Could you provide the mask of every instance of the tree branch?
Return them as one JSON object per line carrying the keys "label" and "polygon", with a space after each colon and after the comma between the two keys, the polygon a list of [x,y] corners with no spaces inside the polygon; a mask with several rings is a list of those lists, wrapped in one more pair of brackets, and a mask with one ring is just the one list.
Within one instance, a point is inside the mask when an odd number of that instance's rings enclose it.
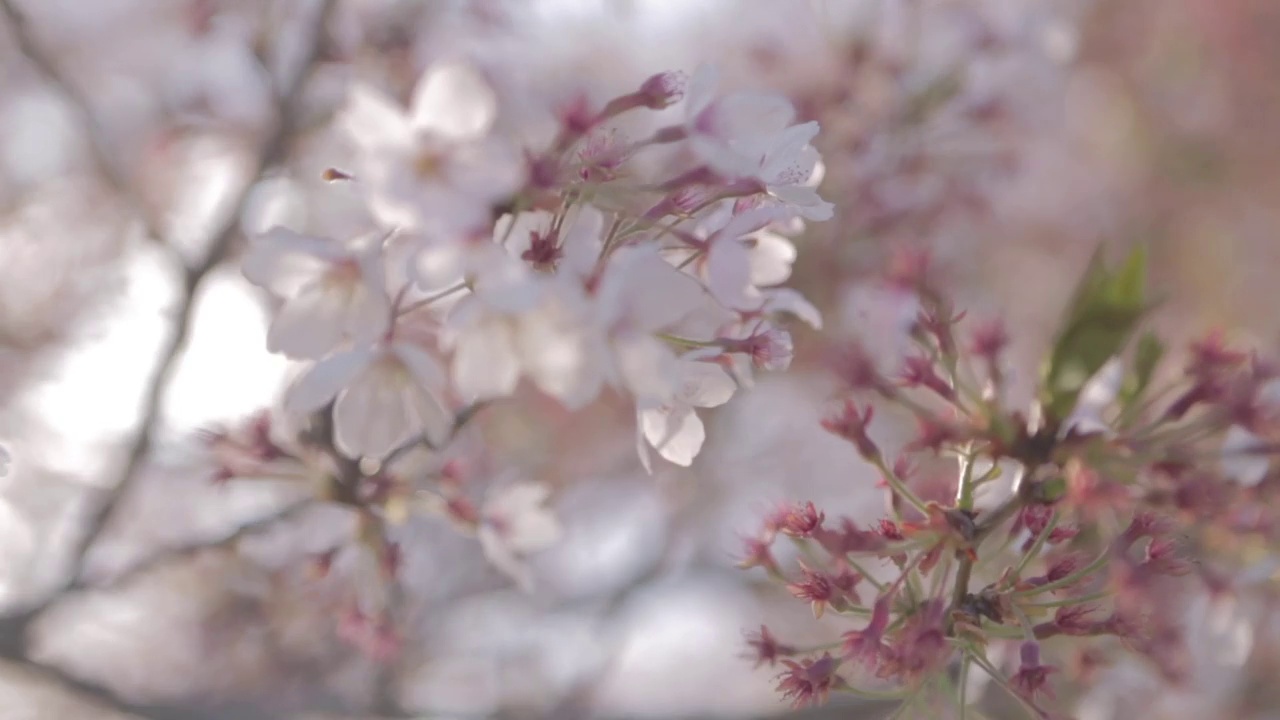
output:
{"label": "tree branch", "polygon": [[[297,124],[292,110],[319,53],[326,23],[336,0],[325,0],[316,15],[311,51],[295,79],[278,98],[278,119],[274,129],[261,148],[257,166],[241,189],[236,200],[213,234],[212,246],[202,260],[185,266],[181,297],[178,304],[174,328],[162,352],[144,396],[142,419],[116,482],[109,486],[106,498],[91,512],[86,529],[76,544],[72,555],[74,566],[64,590],[77,587],[89,549],[108,527],[117,509],[135,480],[150,451],[152,436],[159,423],[160,408],[164,393],[176,370],[179,358],[188,341],[192,327],[195,293],[203,279],[224,260],[237,233],[239,219],[254,185],[264,172],[285,160],[287,143]],[[169,252],[178,257],[178,250],[171,248]]]}
{"label": "tree branch", "polygon": [[[60,669],[40,664],[29,657],[29,627],[41,614],[69,593],[84,587],[82,576],[88,552],[109,526],[147,458],[159,420],[161,403],[192,329],[196,290],[207,275],[224,261],[237,235],[239,220],[254,185],[264,172],[286,160],[289,139],[299,126],[295,113],[296,102],[321,53],[326,26],[337,0],[320,0],[312,22],[311,45],[294,78],[285,83],[278,93],[276,126],[259,147],[258,161],[227,212],[212,228],[209,250],[198,260],[188,262],[174,246],[164,246],[182,268],[182,289],[170,335],[159,356],[143,397],[141,419],[117,478],[100,503],[88,513],[84,530],[71,547],[71,566],[64,580],[31,608],[0,621],[0,656],[18,663],[80,695],[87,696],[112,709],[158,720],[191,716],[190,712],[160,710],[123,701],[108,689],[73,677]],[[126,184],[105,151],[106,140],[85,101],[30,35],[28,21],[10,0],[0,0],[0,10],[13,28],[19,48],[33,64],[68,96],[89,133],[95,162],[107,180],[129,197]],[[232,542],[262,525],[252,522],[222,542]],[[181,552],[196,552],[204,546],[192,546]],[[159,240],[160,236],[149,226],[148,231]],[[143,572],[139,567],[127,574]]]}

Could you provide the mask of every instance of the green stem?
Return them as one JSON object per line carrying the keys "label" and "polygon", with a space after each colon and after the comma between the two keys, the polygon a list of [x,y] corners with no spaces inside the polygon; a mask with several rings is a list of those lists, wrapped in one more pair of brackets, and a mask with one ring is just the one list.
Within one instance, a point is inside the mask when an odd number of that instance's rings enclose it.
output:
{"label": "green stem", "polygon": [[915,495],[886,463],[883,457],[877,454],[871,461],[884,477],[892,490],[927,518],[928,512],[926,504]]}
{"label": "green stem", "polygon": [[1012,597],[1016,598],[1033,596],[1067,587],[1098,570],[1105,564],[1109,555],[1104,551],[1087,566],[1058,580],[1033,588],[1012,593]]}
{"label": "green stem", "polygon": [[1058,516],[1055,510],[1051,515],[1045,527],[1037,537],[1028,552],[1024,553],[1013,574],[1014,579],[1020,578],[1023,571],[1032,558],[1036,556],[1045,543],[1055,527]]}
{"label": "green stem", "polygon": [[993,681],[1003,689],[1025,709],[1033,719],[1038,720],[1041,716],[1040,711],[1028,702],[989,661],[978,653],[970,649],[966,654],[990,676]]}
{"label": "green stem", "polygon": [[974,498],[973,468],[974,464],[973,443],[969,443],[960,457],[960,476],[957,487],[956,506],[962,510],[969,510],[973,509]]}
{"label": "green stem", "polygon": [[1111,596],[1111,592],[1101,591],[1089,595],[1066,598],[1050,601],[1043,602],[1025,603],[1024,606],[1031,608],[1053,608],[1076,604],[1081,604],[1103,600]]}

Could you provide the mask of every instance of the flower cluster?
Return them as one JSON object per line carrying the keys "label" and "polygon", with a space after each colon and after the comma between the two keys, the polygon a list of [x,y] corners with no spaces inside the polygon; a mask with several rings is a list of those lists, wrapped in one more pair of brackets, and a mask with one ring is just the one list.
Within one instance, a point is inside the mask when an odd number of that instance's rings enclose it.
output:
{"label": "flower cluster", "polygon": [[[782,97],[741,93],[717,96],[715,70],[704,66],[690,79],[666,72],[597,107],[582,99],[545,108],[559,119],[558,134],[532,148],[493,130],[497,99],[479,72],[463,64],[447,62],[426,71],[407,110],[370,87],[356,86],[339,121],[357,149],[352,170],[330,170],[330,177],[354,184],[369,211],[369,231],[355,238],[315,237],[277,226],[255,240],[244,262],[245,275],[283,300],[267,339],[272,350],[311,364],[286,397],[287,411],[300,417],[334,402],[337,447],[349,456],[382,459],[412,437],[438,438],[451,424],[455,408],[510,396],[524,379],[569,408],[582,408],[609,387],[634,401],[645,460],[647,444],[671,462],[687,466],[700,449],[704,429],[693,409],[724,404],[755,368],[784,369],[790,360],[790,337],[775,321],[786,312],[817,325],[818,312],[797,293],[778,286],[787,279],[796,249],[782,234],[804,219],[825,219],[832,211],[811,186],[819,157],[810,144],[818,124],[793,124],[794,110]],[[640,140],[627,139],[613,124],[621,117],[643,110],[662,110],[683,101],[680,116]]]}
{"label": "flower cluster", "polygon": [[[393,580],[399,548],[385,540],[385,525],[403,507],[431,510],[476,533],[490,560],[527,586],[531,579],[518,558],[545,545],[557,532],[544,506],[551,490],[542,484],[514,480],[478,508],[448,465],[424,479],[399,466],[405,454],[418,446],[440,450],[470,417],[527,387],[574,411],[610,391],[634,406],[638,458],[650,470],[653,454],[687,467],[700,451],[706,432],[696,409],[722,406],[760,370],[786,369],[792,356],[792,338],[779,322],[788,314],[817,327],[820,315],[799,293],[784,287],[797,251],[787,236],[833,213],[815,189],[820,157],[810,144],[818,123],[795,124],[792,104],[780,96],[717,92],[717,71],[704,65],[690,78],[675,72],[656,74],[628,93],[607,100],[524,98],[515,105],[555,117],[555,132],[538,140],[502,130],[497,120],[502,99],[479,69],[461,61],[441,61],[426,69],[406,108],[377,88],[356,83],[334,123],[353,149],[349,166],[325,171],[332,192],[351,192],[364,210],[364,229],[351,236],[323,236],[276,225],[253,239],[243,262],[243,275],[278,299],[267,347],[306,365],[285,394],[283,414],[290,423],[318,422],[327,429],[318,460],[284,450],[270,438],[266,419],[239,436],[211,435],[223,479],[253,475],[319,477],[326,497],[356,509],[363,521],[358,535],[384,581]],[[372,648],[386,648],[374,611],[360,606],[343,633]],[[623,125],[649,129],[633,139]]]}
{"label": "flower cluster", "polygon": [[[759,663],[783,663],[778,690],[799,705],[821,702],[832,690],[901,700],[903,713],[944,696],[963,707],[969,672],[982,671],[1036,718],[1054,717],[1055,683],[1074,681],[1082,689],[1105,652],[1125,647],[1170,682],[1185,681],[1191,656],[1183,634],[1185,601],[1195,589],[1215,594],[1242,592],[1232,581],[1248,557],[1275,540],[1277,515],[1266,507],[1277,476],[1269,461],[1280,426],[1280,406],[1274,396],[1276,368],[1256,355],[1231,348],[1216,334],[1191,345],[1183,371],[1172,368],[1156,335],[1137,331],[1145,312],[1143,255],[1135,253],[1119,271],[1096,262],[1081,284],[1041,376],[1038,398],[1030,412],[1008,406],[1006,358],[1009,336],[998,322],[969,324],[929,282],[925,263],[905,263],[916,271],[893,279],[911,288],[921,308],[909,334],[916,348],[891,373],[882,370],[863,347],[849,344],[832,352],[832,367],[847,389],[823,425],[848,442],[882,475],[889,515],[870,525],[832,519],[811,503],[782,506],[749,541],[744,567],[761,568],[815,612],[862,618],[834,644],[808,649],[783,643],[765,627],[750,640]],[[916,434],[893,452],[873,428],[876,411],[916,423]],[[784,567],[773,547],[783,537],[799,545],[802,559],[796,568]]]}

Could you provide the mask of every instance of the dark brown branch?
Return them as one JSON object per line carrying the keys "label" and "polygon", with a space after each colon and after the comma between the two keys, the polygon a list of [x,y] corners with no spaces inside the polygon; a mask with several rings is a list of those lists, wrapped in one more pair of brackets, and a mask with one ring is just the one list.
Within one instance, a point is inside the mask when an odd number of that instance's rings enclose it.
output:
{"label": "dark brown branch", "polygon": [[238,221],[254,185],[264,172],[284,160],[289,139],[297,125],[293,112],[296,101],[320,51],[326,23],[336,0],[325,0],[316,17],[310,54],[296,78],[278,98],[278,118],[274,129],[261,148],[257,166],[241,189],[230,210],[217,226],[211,247],[202,260],[185,266],[181,298],[178,304],[174,329],[162,352],[144,397],[142,418],[138,430],[116,482],[110,485],[105,498],[89,515],[86,530],[75,545],[72,555],[74,564],[66,588],[74,588],[78,583],[88,551],[109,525],[117,509],[135,480],[150,451],[152,436],[158,423],[163,395],[177,367],[177,361],[188,341],[191,330],[196,290],[203,279],[224,260],[237,234]]}
{"label": "dark brown branch", "polygon": [[77,589],[83,588],[97,590],[124,585],[161,567],[179,562],[209,551],[232,549],[242,540],[267,531],[300,515],[317,505],[314,498],[306,497],[295,501],[266,516],[242,524],[226,536],[214,540],[193,542],[165,549],[136,563],[106,580],[87,588],[85,583],[77,584]]}
{"label": "dark brown branch", "polygon": [[[161,401],[190,335],[197,288],[208,274],[224,261],[237,235],[238,222],[253,187],[263,173],[285,161],[290,138],[299,126],[294,110],[305,83],[322,51],[326,26],[337,0],[321,0],[314,17],[309,51],[292,82],[286,82],[277,96],[277,118],[274,128],[259,148],[257,165],[246,180],[225,216],[214,225],[207,254],[195,261],[186,261],[175,247],[165,246],[183,268],[182,292],[176,308],[173,331],[160,354],[143,399],[141,419],[115,484],[110,485],[103,500],[88,513],[84,531],[76,540],[70,553],[71,567],[63,582],[27,611],[0,620],[0,656],[16,662],[71,690],[118,711],[153,718],[191,717],[190,712],[163,712],[123,701],[107,689],[72,677],[59,669],[40,664],[29,658],[28,631],[35,619],[70,592],[83,588],[83,571],[88,552],[110,524],[146,460],[159,419]],[[89,132],[95,162],[109,182],[124,190],[126,186],[104,149],[105,140],[84,99],[66,79],[30,35],[28,22],[9,0],[0,0],[0,9],[11,26],[19,48],[37,68],[68,95]],[[249,525],[223,542],[254,530]],[[201,549],[193,545],[189,553]]]}

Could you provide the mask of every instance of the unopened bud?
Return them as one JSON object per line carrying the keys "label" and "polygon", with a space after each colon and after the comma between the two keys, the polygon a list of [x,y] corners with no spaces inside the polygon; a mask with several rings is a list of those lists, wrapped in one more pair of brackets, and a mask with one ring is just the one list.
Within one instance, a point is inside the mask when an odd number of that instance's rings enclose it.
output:
{"label": "unopened bud", "polygon": [[687,81],[687,77],[682,72],[665,72],[656,74],[647,79],[641,86],[639,94],[643,100],[645,106],[651,109],[663,109],[680,101],[684,96]]}

